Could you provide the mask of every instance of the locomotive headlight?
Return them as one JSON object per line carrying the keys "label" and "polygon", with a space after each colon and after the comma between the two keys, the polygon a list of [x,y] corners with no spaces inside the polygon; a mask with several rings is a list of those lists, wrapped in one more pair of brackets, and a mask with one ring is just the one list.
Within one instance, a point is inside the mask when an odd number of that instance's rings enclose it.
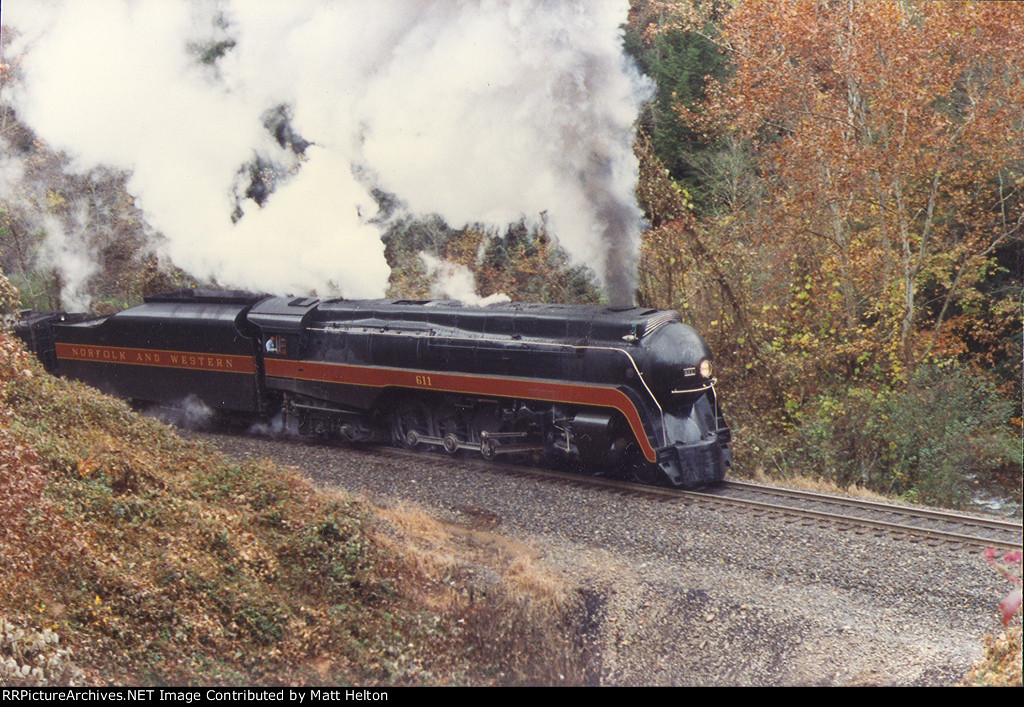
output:
{"label": "locomotive headlight", "polygon": [[713,370],[711,361],[708,359],[702,359],[699,365],[699,372],[702,377],[706,379],[711,379]]}

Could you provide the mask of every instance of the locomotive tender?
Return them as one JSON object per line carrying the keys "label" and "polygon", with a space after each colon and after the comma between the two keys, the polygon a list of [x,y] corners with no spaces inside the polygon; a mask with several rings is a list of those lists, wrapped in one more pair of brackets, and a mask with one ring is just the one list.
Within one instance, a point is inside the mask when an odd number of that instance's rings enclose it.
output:
{"label": "locomotive tender", "polygon": [[237,291],[187,290],[147,297],[144,304],[105,317],[24,311],[17,332],[53,373],[83,381],[111,394],[145,403],[175,404],[191,396],[217,411],[267,417],[281,413],[289,429],[311,437],[340,437],[350,441],[389,441],[404,448],[433,448],[454,454],[467,449],[489,459],[501,454],[535,454],[569,459],[592,473],[620,473],[642,482],[693,488],[721,481],[731,463],[730,434],[716,399],[710,352],[702,338],[674,312],[642,308],[505,303],[476,307],[448,300],[354,300],[269,296]]}

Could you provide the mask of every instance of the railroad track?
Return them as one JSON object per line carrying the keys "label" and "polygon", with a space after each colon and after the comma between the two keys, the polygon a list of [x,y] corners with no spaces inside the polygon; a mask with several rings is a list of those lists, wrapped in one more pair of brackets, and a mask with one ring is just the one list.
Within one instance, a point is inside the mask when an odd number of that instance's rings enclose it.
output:
{"label": "railroad track", "polygon": [[976,546],[992,546],[1007,549],[1022,548],[1022,524],[1009,520],[916,506],[739,481],[729,480],[717,488],[695,492],[706,498],[740,504],[770,512],[793,513],[803,517],[847,526],[860,533],[868,529],[905,536],[911,540],[924,540]]}
{"label": "railroad track", "polygon": [[[421,460],[431,458],[457,460],[460,465],[492,473],[536,479],[554,485],[595,488],[620,495],[649,498],[668,503],[696,504],[720,508],[745,508],[749,512],[803,525],[819,525],[861,534],[874,534],[902,538],[909,541],[975,547],[993,547],[1012,550],[1022,548],[1022,523],[1005,519],[853,497],[736,480],[729,480],[710,488],[694,491],[646,486],[617,480],[506,462],[488,462],[460,454],[452,458],[428,452],[417,452],[382,446],[365,448],[367,454],[405,459],[416,458]],[[306,444],[306,441],[282,439],[285,443]]]}
{"label": "railroad track", "polygon": [[539,478],[551,483],[604,488],[616,493],[649,497],[663,501],[726,507],[743,507],[755,513],[809,525],[823,525],[861,534],[874,533],[903,538],[911,542],[943,543],[964,546],[1018,549],[1022,548],[1022,523],[993,517],[967,514],[944,510],[808,491],[786,487],[731,480],[710,488],[696,491],[650,487],[620,481],[510,465],[499,465],[495,470],[501,473]]}

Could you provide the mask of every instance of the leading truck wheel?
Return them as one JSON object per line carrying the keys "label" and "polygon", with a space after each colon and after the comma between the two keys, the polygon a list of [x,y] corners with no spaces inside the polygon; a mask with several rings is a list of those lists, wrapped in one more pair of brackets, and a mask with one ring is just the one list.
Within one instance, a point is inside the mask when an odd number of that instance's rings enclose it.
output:
{"label": "leading truck wheel", "polygon": [[407,449],[416,449],[420,444],[420,440],[425,437],[433,437],[433,419],[428,408],[424,403],[414,400],[404,400],[399,402],[392,416],[391,430],[393,443],[399,447]]}

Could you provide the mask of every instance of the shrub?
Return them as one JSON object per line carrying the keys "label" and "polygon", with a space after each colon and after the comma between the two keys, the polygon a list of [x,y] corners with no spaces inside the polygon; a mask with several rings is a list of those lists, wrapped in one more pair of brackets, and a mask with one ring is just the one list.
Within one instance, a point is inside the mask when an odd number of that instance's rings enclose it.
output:
{"label": "shrub", "polygon": [[1004,626],[1008,624],[1020,609],[1022,604],[1022,553],[1018,551],[1008,551],[999,558],[999,552],[991,547],[986,549],[984,556],[998,572],[1016,586],[1006,595],[999,605],[1002,615],[1002,621]]}
{"label": "shrub", "polygon": [[18,291],[2,271],[0,271],[0,316],[4,315],[17,313],[20,305],[20,296]]}
{"label": "shrub", "polygon": [[957,506],[966,499],[969,476],[1021,464],[1021,449],[1008,430],[1013,405],[1001,399],[992,383],[953,365],[930,365],[919,369],[906,390],[853,388],[820,396],[802,410],[795,429],[790,460],[796,459],[807,475],[826,477],[843,486],[858,484],[881,492],[901,495],[911,500]]}
{"label": "shrub", "polygon": [[[997,636],[991,635],[986,638],[984,656],[965,677],[961,684],[968,686],[1022,686],[1022,660],[1021,625],[1008,628]],[[1021,582],[1022,553],[1018,551],[1003,552],[989,546],[984,553],[985,558],[1005,578],[1015,585],[999,604],[1003,625],[1005,629],[1021,608]]]}

